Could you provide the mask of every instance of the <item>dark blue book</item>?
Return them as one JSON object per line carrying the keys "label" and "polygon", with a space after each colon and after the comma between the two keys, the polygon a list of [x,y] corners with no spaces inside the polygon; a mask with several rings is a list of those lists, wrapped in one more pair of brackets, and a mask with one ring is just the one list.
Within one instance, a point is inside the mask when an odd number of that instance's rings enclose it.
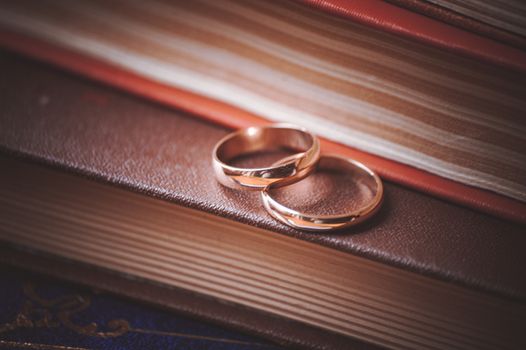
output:
{"label": "dark blue book", "polygon": [[28,272],[6,266],[0,266],[0,349],[80,350],[89,349],[191,349],[216,350],[220,349],[239,350],[277,350],[281,348],[262,339],[184,316],[146,304]]}

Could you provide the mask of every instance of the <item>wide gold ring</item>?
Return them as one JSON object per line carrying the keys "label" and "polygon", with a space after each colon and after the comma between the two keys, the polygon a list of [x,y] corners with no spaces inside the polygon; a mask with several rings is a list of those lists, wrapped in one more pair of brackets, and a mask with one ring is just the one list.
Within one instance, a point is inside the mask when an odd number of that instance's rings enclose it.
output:
{"label": "wide gold ring", "polygon": [[[310,174],[314,169],[320,155],[320,147],[318,138],[303,128],[285,124],[276,124],[268,126],[251,127],[231,133],[218,142],[214,148],[212,156],[215,175],[220,183],[230,188],[260,190],[270,185],[281,186],[297,182]],[[241,155],[264,151],[279,150],[280,149],[292,150],[297,153],[272,166],[260,168],[240,168],[227,164],[233,159]]]}
{"label": "wide gold ring", "polygon": [[374,187],[369,189],[374,193],[373,198],[364,206],[356,210],[351,210],[341,215],[312,215],[300,212],[287,207],[279,203],[271,196],[270,192],[275,186],[271,185],[267,186],[261,193],[262,200],[265,208],[274,218],[287,225],[301,230],[318,231],[327,231],[345,228],[360,223],[377,212],[381,205],[383,194],[383,185],[381,180],[376,173],[359,162],[351,159],[333,155],[322,155],[317,165],[317,169],[322,169],[342,171],[363,172],[367,176],[373,179]]}

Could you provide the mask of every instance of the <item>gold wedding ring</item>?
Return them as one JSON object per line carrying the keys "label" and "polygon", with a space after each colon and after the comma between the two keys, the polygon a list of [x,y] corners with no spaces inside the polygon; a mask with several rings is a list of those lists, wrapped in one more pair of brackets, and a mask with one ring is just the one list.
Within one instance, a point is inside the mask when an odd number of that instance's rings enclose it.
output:
{"label": "gold wedding ring", "polygon": [[[229,134],[217,143],[212,154],[214,171],[219,182],[228,187],[236,189],[244,189],[261,190],[270,185],[281,186],[297,182],[310,174],[314,169],[320,154],[319,139],[305,129],[287,124],[277,124],[269,126],[251,127]],[[278,150],[281,149],[291,150],[297,153],[272,166],[259,168],[240,168],[228,164],[231,160],[242,155],[263,151]]]}
{"label": "gold wedding ring", "polygon": [[[324,155],[320,157],[320,147],[318,138],[305,129],[287,124],[276,124],[271,126],[252,127],[231,133],[219,141],[215,147],[212,154],[214,171],[219,182],[228,187],[236,189],[244,189],[261,190],[261,198],[264,206],[271,216],[283,223],[296,229],[312,231],[329,231],[345,228],[360,223],[374,214],[380,208],[383,196],[383,183],[376,173],[361,163],[351,159],[333,155]],[[363,207],[356,209],[348,208],[340,215],[314,215],[295,210],[284,205],[272,197],[271,191],[276,188],[292,184],[302,180],[316,170],[327,170],[351,172],[356,183],[350,184],[359,186],[371,194],[371,198]],[[256,168],[240,168],[229,164],[237,157],[261,151],[284,150],[291,150],[297,153],[284,158],[268,167]]]}
{"label": "gold wedding ring", "polygon": [[341,171],[360,172],[373,180],[374,186],[368,190],[374,193],[373,198],[364,206],[356,210],[351,210],[341,215],[311,215],[294,210],[278,202],[271,196],[270,191],[276,187],[271,184],[262,190],[261,196],[264,206],[269,213],[276,219],[285,224],[298,229],[312,231],[326,231],[339,229],[351,226],[359,223],[371,216],[378,210],[381,204],[383,196],[383,185],[381,180],[376,173],[362,164],[352,159],[331,155],[322,155],[318,164],[317,169],[321,169]]}

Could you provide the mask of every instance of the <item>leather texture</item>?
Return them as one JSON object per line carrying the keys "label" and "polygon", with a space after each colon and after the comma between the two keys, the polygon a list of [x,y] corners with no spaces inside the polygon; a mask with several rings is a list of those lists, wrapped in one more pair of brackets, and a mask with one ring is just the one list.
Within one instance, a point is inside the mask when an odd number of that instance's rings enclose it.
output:
{"label": "leather texture", "polygon": [[[154,82],[116,66],[15,33],[0,30],[0,44],[17,51],[60,66],[66,69],[125,90],[132,93],[180,110],[184,111],[229,128],[240,128],[252,125],[262,125],[269,122],[262,118],[233,106],[187,91]],[[327,140],[321,139],[322,148],[328,152],[348,156],[365,163],[379,173],[383,178],[455,203],[467,206],[498,217],[526,224],[526,204],[516,200],[485,190],[465,185],[404,164],[380,157]]]}
{"label": "leather texture", "polygon": [[526,264],[526,256],[523,252],[526,245],[525,226],[511,223],[436,199],[388,182],[385,186],[385,199],[382,210],[371,220],[350,230],[328,234],[315,234],[298,231],[279,224],[269,216],[261,205],[258,193],[230,190],[219,185],[212,175],[211,151],[215,143],[230,131],[187,115],[60,72],[43,65],[4,53],[0,57],[3,75],[0,85],[3,98],[0,113],[0,149],[5,153],[35,161],[118,186],[245,223],[362,256],[396,266],[506,297],[526,300],[526,282],[523,278]]}
{"label": "leather texture", "polygon": [[400,7],[378,0],[301,0],[302,2],[320,10],[399,35],[431,44],[438,47],[494,63],[508,66],[522,71],[526,70],[526,53],[515,48],[455,27],[428,17],[420,15]]}

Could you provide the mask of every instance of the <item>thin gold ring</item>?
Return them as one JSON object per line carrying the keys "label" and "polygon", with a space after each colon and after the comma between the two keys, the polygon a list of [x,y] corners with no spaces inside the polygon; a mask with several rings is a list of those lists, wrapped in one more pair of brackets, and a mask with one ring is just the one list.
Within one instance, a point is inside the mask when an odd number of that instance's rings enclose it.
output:
{"label": "thin gold ring", "polygon": [[[216,177],[221,184],[234,189],[243,189],[260,190],[269,185],[281,186],[297,182],[310,174],[314,170],[320,155],[320,146],[317,137],[303,128],[286,124],[275,124],[270,126],[251,127],[231,133],[219,141],[214,148],[212,156],[213,160],[213,166]],[[269,167],[255,168],[241,168],[226,164],[233,159],[241,155],[253,153],[259,151],[268,151],[277,149],[286,149],[299,152]]]}
{"label": "thin gold ring", "polygon": [[376,187],[374,196],[366,205],[359,209],[350,211],[341,215],[309,215],[289,208],[278,202],[271,196],[270,191],[276,187],[271,184],[261,191],[261,196],[264,206],[271,216],[285,224],[292,227],[303,230],[316,231],[327,231],[340,229],[355,225],[365,220],[373,215],[377,212],[381,205],[383,196],[383,185],[381,180],[376,173],[361,163],[351,159],[333,155],[322,155],[317,165],[317,169],[347,170],[364,172],[372,178]]}

